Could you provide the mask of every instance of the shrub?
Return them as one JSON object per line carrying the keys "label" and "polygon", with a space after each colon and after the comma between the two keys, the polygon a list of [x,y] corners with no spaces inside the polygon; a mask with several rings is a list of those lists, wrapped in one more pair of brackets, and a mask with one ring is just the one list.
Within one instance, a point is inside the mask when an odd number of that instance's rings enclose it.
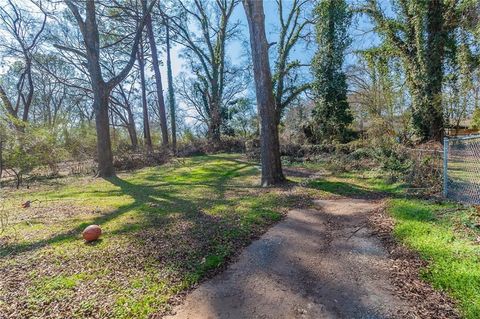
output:
{"label": "shrub", "polygon": [[83,160],[90,159],[96,157],[97,150],[96,149],[96,134],[95,129],[93,125],[85,124],[68,130],[64,130],[65,148],[72,158],[76,160]]}
{"label": "shrub", "polygon": [[58,174],[58,170],[57,163],[66,157],[66,151],[60,146],[60,140],[55,132],[41,128],[37,128],[25,126],[23,132],[10,127],[4,127],[2,131],[2,137],[3,145],[2,156],[3,168],[12,172],[16,180],[17,189],[21,184],[25,175],[30,174],[36,168],[45,166],[49,168],[52,176]]}

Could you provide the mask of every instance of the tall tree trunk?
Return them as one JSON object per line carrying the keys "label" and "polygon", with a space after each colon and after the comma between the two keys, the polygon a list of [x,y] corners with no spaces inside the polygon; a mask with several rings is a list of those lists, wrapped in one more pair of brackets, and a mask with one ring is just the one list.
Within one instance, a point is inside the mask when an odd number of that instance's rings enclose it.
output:
{"label": "tall tree trunk", "polygon": [[109,97],[110,91],[101,84],[91,86],[94,90],[94,107],[96,127],[97,137],[97,146],[98,168],[97,177],[109,177],[115,175],[113,164],[113,156],[111,147],[111,143],[109,127],[109,114],[108,109]]}
{"label": "tall tree trunk", "polygon": [[261,153],[262,175],[262,186],[268,186],[283,182],[285,178],[283,174],[280,157],[278,129],[276,121],[275,103],[273,93],[273,87],[268,52],[268,44],[265,32],[265,19],[263,5],[263,0],[242,0],[247,17],[249,27],[252,56],[256,90],[257,106],[260,114],[261,122]]}
{"label": "tall tree trunk", "polygon": [[0,138],[0,188],[1,186],[1,181],[3,173],[3,141],[1,135]]}
{"label": "tall tree trunk", "polygon": [[22,117],[22,122],[27,122],[30,110],[31,105],[33,100],[34,88],[33,80],[32,75],[32,70],[31,59],[27,57],[26,67],[28,87],[29,87],[26,100],[24,100],[24,109]]}
{"label": "tall tree trunk", "polygon": [[[155,38],[153,30],[151,15],[149,13],[146,18],[146,28],[152,56],[152,62],[154,71],[158,102],[160,122],[161,127],[162,139],[162,144],[166,147],[168,144],[168,130],[166,116],[165,103],[163,95],[163,91],[161,74],[160,72],[158,56]],[[142,1],[144,13],[147,11],[146,4],[146,0]]]}
{"label": "tall tree trunk", "polygon": [[428,113],[429,122],[428,138],[442,141],[444,132],[444,117],[442,101],[442,89],[444,69],[443,66],[445,49],[446,37],[444,18],[444,7],[443,0],[430,0],[428,5],[427,26],[427,52],[428,56],[427,69],[427,98],[429,102]]}
{"label": "tall tree trunk", "polygon": [[116,138],[116,134],[115,121],[113,111],[110,110],[110,116],[111,136],[112,144],[115,145],[117,141]]}
{"label": "tall tree trunk", "polygon": [[168,90],[168,101],[170,109],[171,124],[172,144],[172,150],[175,155],[176,153],[176,130],[175,99],[173,83],[173,78],[171,58],[170,30],[169,24],[168,20],[164,18],[164,23],[166,27],[166,38],[167,68]]}
{"label": "tall tree trunk", "polygon": [[141,87],[142,97],[143,122],[144,140],[147,152],[150,153],[153,151],[153,148],[151,136],[149,122],[149,118],[147,101],[146,92],[146,85],[145,76],[144,63],[143,46],[141,43],[138,54],[138,61],[140,72]]}

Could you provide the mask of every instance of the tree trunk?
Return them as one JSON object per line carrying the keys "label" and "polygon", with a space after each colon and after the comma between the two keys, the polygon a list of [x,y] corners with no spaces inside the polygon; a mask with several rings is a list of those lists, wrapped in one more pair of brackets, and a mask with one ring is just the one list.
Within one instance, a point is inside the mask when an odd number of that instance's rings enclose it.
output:
{"label": "tree trunk", "polygon": [[1,186],[1,181],[3,173],[3,141],[0,136],[0,188]]}
{"label": "tree trunk", "polygon": [[262,186],[268,186],[280,183],[285,180],[282,170],[279,147],[278,128],[276,124],[276,120],[275,103],[273,93],[273,87],[268,52],[268,44],[265,32],[265,20],[263,5],[263,1],[253,0],[242,0],[247,17],[249,29],[256,90],[257,106],[260,114],[261,122],[261,154],[262,176]]}
{"label": "tree trunk", "polygon": [[149,122],[148,106],[147,104],[145,76],[144,66],[143,45],[141,45],[138,54],[138,61],[140,72],[141,87],[142,97],[143,122],[144,141],[148,153],[152,153],[153,149],[151,136]]}
{"label": "tree trunk", "polygon": [[176,126],[175,103],[175,98],[173,84],[173,75],[172,71],[171,58],[170,33],[169,22],[164,20],[166,28],[166,42],[167,64],[167,68],[168,90],[168,99],[170,110],[171,124],[172,144],[172,148],[173,154],[176,154]]}
{"label": "tree trunk", "polygon": [[428,56],[427,69],[427,89],[426,96],[428,103],[427,118],[430,119],[427,133],[429,139],[433,139],[442,141],[444,133],[444,118],[442,102],[442,89],[444,69],[443,67],[445,47],[446,37],[444,18],[444,9],[443,0],[431,0],[429,3],[427,21],[427,52]]}
{"label": "tree trunk", "polygon": [[128,115],[128,121],[127,128],[131,142],[133,151],[138,149],[138,141],[137,132],[135,126],[135,122],[134,118],[133,113],[129,107],[127,111]]}
{"label": "tree trunk", "polygon": [[[167,147],[168,144],[168,130],[166,116],[165,103],[163,93],[162,80],[158,60],[158,56],[151,18],[151,16],[149,13],[146,19],[146,28],[152,55],[152,62],[154,71],[158,102],[160,122],[161,127],[162,139],[162,144]],[[146,11],[146,1],[143,1],[144,7],[144,14]]]}
{"label": "tree trunk", "polygon": [[28,83],[29,89],[27,95],[27,97],[24,103],[24,109],[22,117],[22,122],[27,122],[30,110],[30,107],[33,101],[34,87],[32,75],[32,69],[31,60],[29,57],[26,62],[27,81]]}
{"label": "tree trunk", "polygon": [[94,93],[94,108],[96,125],[97,139],[97,146],[98,168],[97,177],[110,177],[115,174],[113,164],[113,156],[111,147],[111,143],[109,127],[109,114],[108,110],[109,96],[109,91],[102,85],[93,85]]}
{"label": "tree trunk", "polygon": [[211,141],[217,146],[220,144],[221,140],[220,141],[221,133],[221,116],[218,104],[219,103],[215,102],[211,104],[217,104],[211,106],[211,116],[209,125],[208,130],[208,136]]}

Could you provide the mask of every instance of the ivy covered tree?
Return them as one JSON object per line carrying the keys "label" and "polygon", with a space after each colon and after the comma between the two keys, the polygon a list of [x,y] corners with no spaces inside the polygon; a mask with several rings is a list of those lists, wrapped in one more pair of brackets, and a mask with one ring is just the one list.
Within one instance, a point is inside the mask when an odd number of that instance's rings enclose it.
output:
{"label": "ivy covered tree", "polygon": [[348,34],[348,28],[352,15],[345,0],[319,0],[315,8],[316,24],[316,40],[318,48],[312,62],[312,71],[314,75],[313,88],[313,92],[315,99],[315,107],[313,111],[313,125],[314,135],[319,139],[326,139],[330,138],[342,141],[346,140],[348,133],[348,126],[352,123],[353,119],[347,99],[347,87],[346,76],[343,70],[345,52],[351,41]]}
{"label": "ivy covered tree", "polygon": [[412,122],[418,136],[423,140],[442,139],[445,125],[442,98],[442,88],[444,80],[444,65],[449,33],[453,30],[457,16],[457,1],[438,0],[418,1],[414,0],[394,1],[395,15],[387,16],[379,5],[377,0],[368,0],[362,9],[373,21],[376,31],[383,39],[385,44],[390,50],[392,55],[398,56],[402,61],[411,98],[412,110]]}

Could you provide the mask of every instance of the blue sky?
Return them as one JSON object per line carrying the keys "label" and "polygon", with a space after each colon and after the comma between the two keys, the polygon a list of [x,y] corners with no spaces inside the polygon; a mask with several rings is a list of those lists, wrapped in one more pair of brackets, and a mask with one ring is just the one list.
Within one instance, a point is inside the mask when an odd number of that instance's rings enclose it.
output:
{"label": "blue sky", "polygon": [[[353,53],[355,50],[368,48],[378,43],[378,38],[372,31],[372,26],[367,17],[356,16],[352,22],[350,33],[352,36],[352,44],[347,53],[344,67],[356,63],[356,59]],[[231,61],[242,62],[246,61],[243,55],[245,52],[244,44],[249,45],[249,34],[247,21],[242,4],[239,4],[235,9],[232,15],[232,21],[241,21],[242,40],[234,41],[230,42],[227,48],[227,55]],[[278,39],[279,18],[277,4],[275,0],[264,0],[265,21],[267,36],[269,42],[274,42]],[[297,59],[305,64],[309,64],[315,52],[315,45],[310,45],[307,49],[304,44],[300,44],[293,50],[291,58]],[[189,73],[184,67],[184,62],[179,55],[182,49],[180,46],[175,46],[172,52],[172,68],[175,82],[176,77],[182,72]],[[187,111],[186,123],[193,124],[195,121],[188,115],[193,111],[188,109],[180,100],[180,107]],[[284,12],[289,11],[291,4],[291,0],[283,0]],[[254,96],[254,87],[251,86],[248,93],[252,99]],[[162,70],[162,79],[167,79],[165,65]],[[309,70],[304,68],[305,75]],[[208,2],[213,0],[204,0]],[[348,0],[352,2],[357,0]]]}
{"label": "blue sky", "polygon": [[[372,27],[370,23],[366,17],[356,17],[353,22],[350,30],[353,42],[346,58],[346,65],[355,63],[355,58],[352,52],[359,49],[364,49],[370,47],[378,42],[378,37],[371,31]],[[276,0],[264,0],[265,19],[268,41],[272,42],[276,41],[279,22]],[[243,7],[240,3],[235,9],[232,16],[232,21],[242,21],[242,31],[244,40],[249,41],[247,21]],[[303,62],[308,63],[311,59],[314,53],[315,47],[311,45],[307,50],[304,45],[300,45],[293,51],[293,57]],[[238,61],[242,58],[242,54],[245,52],[241,41],[235,41],[230,43],[227,49],[227,54],[232,61]],[[180,72],[184,71],[183,66],[184,62],[179,56],[181,48],[178,46],[173,49],[172,59],[174,76],[177,76]],[[291,4],[291,0],[284,0],[284,10],[288,10]],[[165,74],[167,70],[162,70]]]}

